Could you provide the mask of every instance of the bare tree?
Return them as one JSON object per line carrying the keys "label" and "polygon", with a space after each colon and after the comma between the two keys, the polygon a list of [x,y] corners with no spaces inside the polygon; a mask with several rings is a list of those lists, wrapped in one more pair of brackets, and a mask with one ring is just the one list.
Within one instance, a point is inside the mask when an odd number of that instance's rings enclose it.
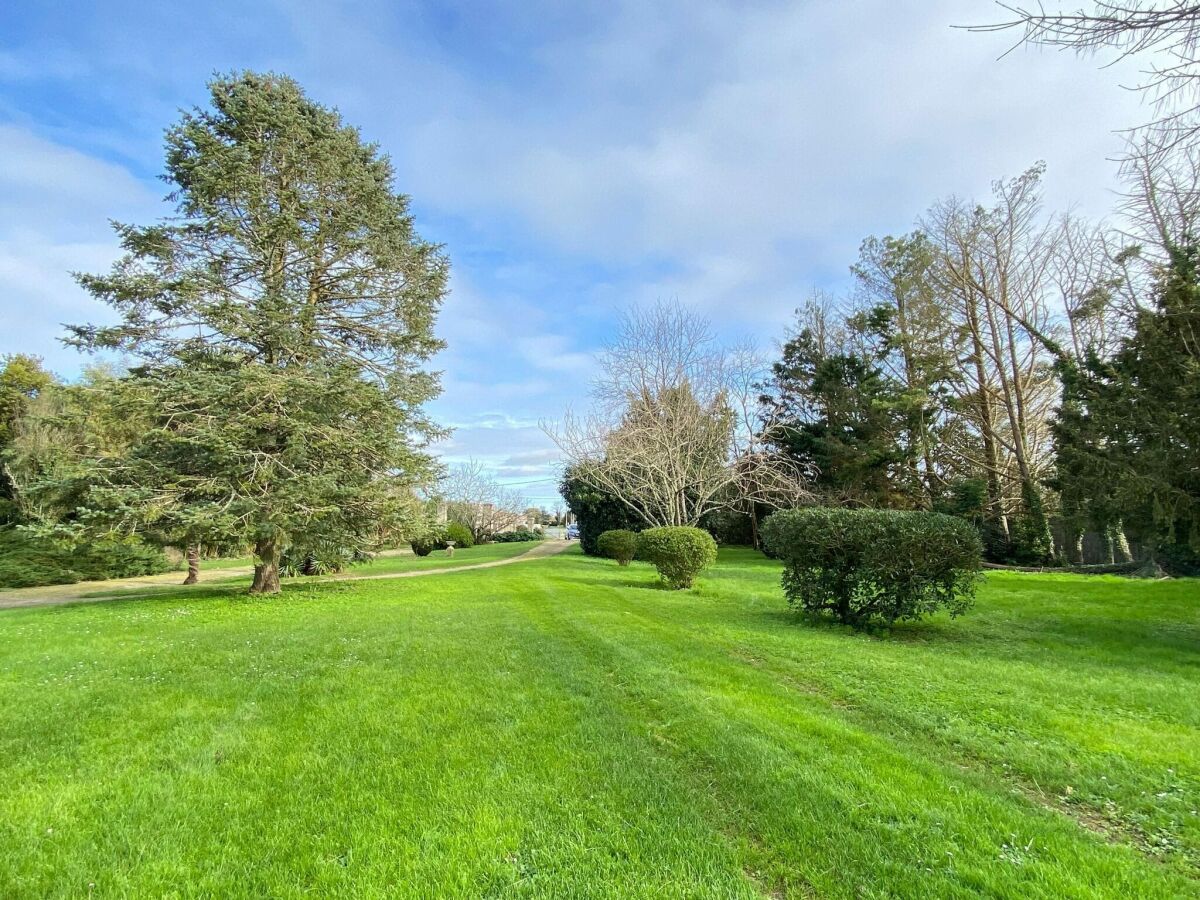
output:
{"label": "bare tree", "polygon": [[1047,11],[1040,3],[1035,9],[1002,3],[998,4],[1014,17],[1003,22],[969,28],[974,31],[1020,31],[1018,46],[1025,43],[1067,49],[1089,54],[1110,50],[1117,52],[1114,62],[1128,57],[1154,55],[1137,89],[1149,96],[1159,118],[1150,124],[1164,146],[1189,141],[1200,127],[1200,4],[1173,0],[1125,0],[1121,2],[1097,0],[1090,10],[1082,8],[1071,11]]}
{"label": "bare tree", "polygon": [[615,341],[600,354],[601,374],[593,386],[594,409],[582,417],[568,412],[559,428],[543,427],[563,451],[573,472],[597,489],[613,495],[649,525],[695,525],[706,512],[733,508],[744,509],[758,499],[793,503],[808,497],[805,472],[761,441],[762,423],[757,420],[757,387],[765,367],[749,345],[730,350],[719,345],[708,321],[675,303],[662,303],[645,310],[631,310],[623,318]]}
{"label": "bare tree", "polygon": [[[1200,146],[1187,144],[1166,149],[1150,135],[1132,142],[1123,161],[1122,175],[1127,186],[1121,209],[1126,222],[1125,238],[1138,248],[1137,258],[1153,267],[1168,264],[1172,249],[1184,246],[1200,232]],[[1136,293],[1143,297],[1149,296],[1148,283],[1142,280]],[[1148,308],[1147,304],[1135,300],[1136,308]]]}
{"label": "bare tree", "polygon": [[1056,330],[1048,300],[1058,231],[1040,216],[1039,166],[1010,181],[995,183],[995,205],[987,209],[952,198],[935,205],[922,223],[938,254],[934,272],[963,338],[961,370],[957,385],[961,409],[974,426],[969,433],[978,438],[978,451],[972,441],[959,449],[977,469],[985,472],[991,511],[1006,532],[1009,517],[1019,509],[1029,516],[1036,530],[1049,539],[1041,482],[1053,460],[1049,422],[1058,391],[1050,354],[1034,333],[1046,335]]}
{"label": "bare tree", "polygon": [[512,529],[524,521],[528,504],[520,492],[502,486],[491,477],[481,463],[474,459],[449,469],[438,486],[438,491],[448,504],[448,518],[466,527],[477,542],[488,540],[498,533]]}

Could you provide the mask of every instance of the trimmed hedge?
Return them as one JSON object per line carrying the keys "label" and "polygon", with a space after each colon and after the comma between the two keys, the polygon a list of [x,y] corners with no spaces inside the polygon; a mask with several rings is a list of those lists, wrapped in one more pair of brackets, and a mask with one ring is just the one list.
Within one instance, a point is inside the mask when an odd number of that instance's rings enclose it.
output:
{"label": "trimmed hedge", "polygon": [[631,531],[623,529],[613,529],[602,533],[597,540],[597,547],[601,555],[616,560],[620,566],[627,566],[634,558],[637,551],[638,535]]}
{"label": "trimmed hedge", "polygon": [[560,492],[578,525],[580,544],[585,554],[592,556],[600,555],[597,543],[600,534],[608,530],[623,529],[637,531],[645,524],[630,508],[614,496],[601,491],[578,477],[573,469],[567,469],[560,485]]}
{"label": "trimmed hedge", "polygon": [[474,546],[474,538],[472,532],[464,525],[458,522],[449,522],[445,528],[443,543],[447,541],[452,541],[457,549],[468,549]]}
{"label": "trimmed hedge", "polygon": [[717,555],[716,543],[709,533],[700,528],[676,526],[652,528],[639,533],[637,544],[637,557],[653,564],[663,580],[676,589],[687,588],[692,585],[695,575],[715,562]]}
{"label": "trimmed hedge", "polygon": [[944,607],[953,616],[966,611],[972,604],[982,560],[982,547],[977,531],[964,520],[938,513],[816,507],[775,512],[762,526],[762,537],[771,554],[784,561],[783,588],[791,607],[812,613],[830,613],[841,622],[858,626],[875,618],[890,623],[900,620],[915,620]]}
{"label": "trimmed hedge", "polygon": [[544,539],[544,535],[539,531],[522,526],[514,530],[498,533],[492,536],[492,541],[499,543],[540,541]]}

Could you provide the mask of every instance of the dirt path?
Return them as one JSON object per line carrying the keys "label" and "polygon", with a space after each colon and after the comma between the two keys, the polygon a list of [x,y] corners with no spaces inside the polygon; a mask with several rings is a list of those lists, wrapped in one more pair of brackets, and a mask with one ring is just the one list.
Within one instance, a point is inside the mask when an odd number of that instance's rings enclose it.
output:
{"label": "dirt path", "polygon": [[[170,585],[183,590],[213,587],[211,579],[252,574],[252,567],[234,567],[208,570],[202,574],[206,581],[193,586],[178,585],[179,572],[135,578],[85,582],[0,592],[0,610],[7,609],[160,597],[164,595],[161,591],[152,594],[138,593],[140,588]],[[338,581],[380,580],[429,576],[496,567],[553,556],[569,548],[573,542],[562,540],[544,540],[524,553],[508,558],[486,562],[400,572],[369,575],[350,574],[308,578],[302,583],[307,584]],[[102,596],[85,596],[90,593],[106,590],[121,592]],[[380,555],[403,555],[390,553]]]}

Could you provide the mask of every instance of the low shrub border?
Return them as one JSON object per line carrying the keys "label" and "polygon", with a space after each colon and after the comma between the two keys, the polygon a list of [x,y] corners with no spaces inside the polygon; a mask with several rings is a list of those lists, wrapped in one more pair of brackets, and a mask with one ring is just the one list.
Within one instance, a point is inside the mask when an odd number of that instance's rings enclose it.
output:
{"label": "low shrub border", "polygon": [[524,542],[539,541],[544,539],[544,535],[539,531],[522,526],[511,531],[501,532],[492,536],[492,541],[498,543]]}
{"label": "low shrub border", "polygon": [[782,586],[790,606],[810,613],[830,613],[842,623],[860,625],[872,620],[915,620],[944,607],[953,617],[971,608],[982,562],[982,546],[977,532],[964,520],[938,513],[816,507],[781,511],[772,515],[762,526],[762,538],[771,555],[785,562]]}
{"label": "low shrub border", "polygon": [[637,557],[654,565],[662,579],[674,589],[688,588],[692,585],[695,575],[715,562],[717,555],[717,547],[712,535],[700,528],[677,526],[650,528],[640,533],[637,542]]}

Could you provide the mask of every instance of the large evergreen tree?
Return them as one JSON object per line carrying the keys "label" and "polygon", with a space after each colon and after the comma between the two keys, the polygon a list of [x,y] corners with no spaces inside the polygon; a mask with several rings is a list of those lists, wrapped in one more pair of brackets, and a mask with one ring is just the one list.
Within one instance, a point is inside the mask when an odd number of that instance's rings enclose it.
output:
{"label": "large evergreen tree", "polygon": [[810,319],[783,345],[781,359],[772,366],[772,377],[762,401],[772,410],[774,423],[767,438],[789,457],[816,472],[814,484],[832,502],[844,502],[874,506],[910,506],[905,480],[914,448],[903,447],[896,439],[901,427],[896,400],[900,388],[882,372],[877,357],[863,344],[861,332],[830,338],[823,330],[821,317],[811,307],[806,311]]}
{"label": "large evergreen tree", "polygon": [[127,454],[99,461],[92,501],[99,520],[184,536],[253,542],[257,559],[253,592],[278,592],[278,563],[285,546],[334,540],[351,550],[366,545],[411,506],[411,486],[428,478],[433,464],[422,448],[438,431],[421,408],[438,391],[437,377],[421,367],[442,346],[431,330],[446,287],[448,264],[440,248],[415,234],[407,197],[394,192],[392,164],[334,111],[310,100],[295,82],[283,76],[247,73],[218,78],[210,84],[211,107],[188,112],[168,133],[166,174],[177,215],[151,226],[117,225],[126,254],[107,275],[81,275],[80,284],[121,314],[117,325],[72,327],[70,342],[88,349],[112,348],[136,357],[127,400],[150,424]]}
{"label": "large evergreen tree", "polygon": [[[1138,311],[1133,331],[1107,360],[1092,352],[1080,366],[1062,358],[1063,404],[1054,426],[1059,488],[1068,504],[1085,512],[1094,526],[1107,527],[1119,520],[1148,547],[1151,567],[1164,560],[1191,571],[1200,550],[1200,242],[1189,240],[1168,248],[1168,261],[1159,274],[1154,308]],[[1182,565],[1180,556],[1191,557]]]}

